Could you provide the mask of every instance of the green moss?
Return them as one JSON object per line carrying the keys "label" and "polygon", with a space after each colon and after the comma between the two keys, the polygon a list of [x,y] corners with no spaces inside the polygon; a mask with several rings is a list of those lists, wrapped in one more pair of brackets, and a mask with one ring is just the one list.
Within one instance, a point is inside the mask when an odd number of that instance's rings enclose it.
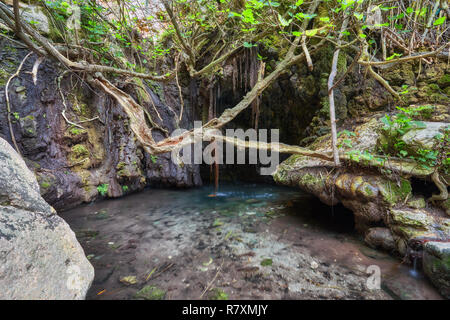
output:
{"label": "green moss", "polygon": [[438,81],[439,86],[444,87],[450,86],[450,74],[444,74]]}
{"label": "green moss", "polygon": [[445,211],[448,216],[450,216],[450,198],[446,199],[448,200],[442,202],[441,205],[441,206]]}
{"label": "green moss", "polygon": [[125,162],[121,162],[116,166],[117,172],[117,176],[119,177],[123,177],[130,176],[130,172],[127,168],[127,164]]}
{"label": "green moss", "polygon": [[117,170],[122,170],[126,165],[126,163],[124,162],[119,162],[116,167]]}
{"label": "green moss", "polygon": [[7,71],[2,68],[0,68],[0,86],[5,86],[8,79],[9,79],[10,75]]}
{"label": "green moss", "polygon": [[109,184],[102,184],[98,186],[97,187],[97,191],[103,196],[105,196],[107,193],[109,188]]}
{"label": "green moss", "polygon": [[438,85],[434,83],[432,83],[427,86],[428,90],[427,89],[428,93],[436,92],[434,91],[439,91],[440,89]]}
{"label": "green moss", "polygon": [[211,300],[228,300],[228,294],[223,291],[223,290],[218,288],[214,288],[211,292],[210,297]]}
{"label": "green moss", "polygon": [[71,149],[74,154],[78,156],[84,155],[88,155],[89,153],[87,149],[84,145],[79,144],[74,146]]}
{"label": "green moss", "polygon": [[45,181],[43,182],[39,185],[43,188],[49,188],[51,186],[50,183],[49,183]]}
{"label": "green moss", "polygon": [[412,189],[411,185],[409,181],[405,179],[401,179],[399,184],[392,181],[388,180],[381,184],[380,189],[384,199],[388,204],[393,205],[397,203],[405,200],[411,193]]}
{"label": "green moss", "polygon": [[310,186],[314,187],[323,188],[324,186],[324,179],[320,177],[320,175],[311,174],[309,173],[305,173],[305,174],[301,176],[300,183],[301,184],[306,186]]}
{"label": "green moss", "polygon": [[373,197],[374,195],[374,191],[372,186],[368,184],[367,185],[366,184],[364,188],[363,191],[364,189],[364,194],[368,197]]}
{"label": "green moss", "polygon": [[165,291],[154,286],[149,285],[144,287],[136,293],[136,297],[139,298],[147,300],[163,300],[166,294],[166,292]]}
{"label": "green moss", "polygon": [[144,90],[145,86],[145,85],[142,79],[135,78],[134,80],[137,85],[136,88],[136,92],[138,100],[138,101],[141,105],[146,103],[150,103],[151,102],[151,98],[147,92],[147,91]]}
{"label": "green moss", "polygon": [[408,201],[408,206],[413,208],[420,209],[424,208],[426,207],[426,203],[424,198],[422,197],[418,197],[420,198],[415,198]]}
{"label": "green moss", "polygon": [[339,73],[345,73],[347,70],[347,61],[346,54],[342,52],[340,53],[338,60],[337,69]]}
{"label": "green moss", "polygon": [[87,148],[85,146],[81,144],[76,144],[78,145],[74,145],[71,149],[71,152],[69,156],[70,161],[74,163],[80,161],[89,157],[89,152]]}
{"label": "green moss", "polygon": [[433,224],[433,219],[426,214],[420,211],[398,210],[390,210],[391,217],[394,224],[404,227],[409,227],[417,229],[426,230]]}
{"label": "green moss", "polygon": [[267,258],[267,259],[262,260],[260,264],[262,265],[260,266],[271,266],[273,263],[272,259]]}
{"label": "green moss", "polygon": [[146,80],[145,82],[150,88],[159,98],[164,104],[165,102],[165,98],[163,90],[161,85],[158,83],[151,80]]}
{"label": "green moss", "polygon": [[81,129],[74,126],[72,126],[68,129],[70,134],[75,136],[78,135],[79,135],[86,132],[86,130]]}

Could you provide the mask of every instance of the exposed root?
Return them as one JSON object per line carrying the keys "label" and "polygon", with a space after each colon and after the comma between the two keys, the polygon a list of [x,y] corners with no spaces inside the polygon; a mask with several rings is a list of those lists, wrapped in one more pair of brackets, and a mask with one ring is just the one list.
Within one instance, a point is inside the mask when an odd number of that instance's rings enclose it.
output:
{"label": "exposed root", "polygon": [[180,86],[179,82],[178,73],[178,66],[180,55],[178,55],[175,60],[175,74],[176,84],[178,88],[179,95],[180,101],[180,106],[181,106],[179,118],[177,119],[177,123],[178,123],[182,120],[184,108],[184,103],[181,86]]}
{"label": "exposed root", "polygon": [[428,199],[432,202],[435,203],[435,201],[444,201],[448,199],[448,193],[447,186],[440,180],[440,176],[438,170],[435,170],[431,176],[432,180],[440,191],[440,194],[436,195],[437,194],[433,195]]}
{"label": "exposed root", "polygon": [[9,86],[12,80],[13,79],[19,75],[24,64],[27,59],[33,52],[29,52],[22,61],[17,70],[8,80],[5,87],[6,106],[7,108],[7,116],[10,134],[11,135],[11,139],[18,154],[21,155],[21,153],[16,141],[13,130],[10,116],[11,112],[11,108],[8,89],[9,91]]}
{"label": "exposed root", "polygon": [[391,87],[387,81],[382,78],[379,74],[375,72],[371,66],[369,65],[367,68],[369,72],[380,84],[384,86],[386,90],[390,92],[396,99],[400,101],[401,99],[400,95]]}
{"label": "exposed root", "polygon": [[73,126],[77,127],[81,129],[85,129],[84,127],[78,124],[73,122],[68,119],[65,113],[67,110],[67,106],[65,98],[61,88],[61,81],[64,76],[70,71],[66,70],[56,79],[58,90],[60,94],[64,108],[61,114],[67,123]]}
{"label": "exposed root", "polygon": [[200,300],[209,289],[216,279],[220,272],[224,262],[224,260],[223,259],[221,264],[218,268],[216,273],[214,277],[211,281],[212,282],[209,282],[205,289],[200,296],[199,298]]}
{"label": "exposed root", "polygon": [[32,77],[34,85],[37,85],[37,75],[40,64],[44,61],[45,57],[41,56],[43,57],[38,57],[35,62],[33,66],[32,73]]}

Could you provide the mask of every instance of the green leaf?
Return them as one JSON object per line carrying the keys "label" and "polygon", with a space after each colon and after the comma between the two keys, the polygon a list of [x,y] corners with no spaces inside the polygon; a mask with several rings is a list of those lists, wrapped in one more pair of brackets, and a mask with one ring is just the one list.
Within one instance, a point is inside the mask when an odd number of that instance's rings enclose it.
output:
{"label": "green leaf", "polygon": [[389,57],[386,58],[386,61],[389,61],[397,57],[401,57],[403,55],[401,54],[395,53]]}
{"label": "green leaf", "polygon": [[363,18],[363,14],[361,13],[356,13],[355,11],[354,15],[358,20],[362,20]]}
{"label": "green leaf", "polygon": [[285,20],[280,14],[278,14],[278,18],[280,22],[280,24],[284,27],[288,26],[289,25],[289,21]]}
{"label": "green leaf", "polygon": [[436,20],[433,24],[435,26],[441,25],[445,22],[446,18],[446,16],[444,16]]}
{"label": "green leaf", "polygon": [[305,32],[306,36],[311,37],[315,36],[317,34],[318,30],[317,28],[315,29],[308,30]]}

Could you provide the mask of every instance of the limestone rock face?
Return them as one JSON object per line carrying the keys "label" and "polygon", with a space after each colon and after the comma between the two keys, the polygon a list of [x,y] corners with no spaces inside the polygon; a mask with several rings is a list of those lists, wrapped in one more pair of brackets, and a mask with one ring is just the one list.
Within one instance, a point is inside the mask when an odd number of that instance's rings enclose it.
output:
{"label": "limestone rock face", "polygon": [[[377,171],[367,167],[364,162],[372,156],[377,154],[377,145],[380,139],[380,122],[373,118],[354,128],[353,134],[346,136],[347,141],[343,141],[344,135],[340,136],[337,144],[342,146],[347,143],[352,145],[341,152],[352,155],[357,159],[352,166],[348,165],[336,168],[333,162],[296,155],[292,156],[278,166],[273,176],[277,183],[297,187],[315,195],[323,202],[329,205],[340,203],[354,212],[356,230],[365,234],[365,241],[371,246],[398,254],[403,257],[418,258],[424,251],[424,268],[432,281],[448,297],[449,256],[443,245],[450,240],[450,220],[446,215],[448,200],[440,204],[427,203],[421,193],[414,190],[409,177],[413,176],[419,179],[424,179],[432,173],[408,167],[406,162],[396,168],[403,170],[403,175]],[[426,122],[426,128],[408,131],[403,137],[408,147],[433,149],[435,141],[435,136],[449,125],[448,123]],[[331,140],[328,135],[317,139],[308,148],[325,153],[331,153]],[[436,250],[426,247],[431,240],[436,244]],[[389,164],[393,164],[392,158]]]}
{"label": "limestone rock face", "polygon": [[45,9],[43,7],[36,5],[27,5],[21,4],[21,9],[20,11],[22,19],[36,26],[37,30],[44,34],[50,34],[50,25],[49,20],[47,16],[44,12]]}
{"label": "limestone rock face", "polygon": [[44,201],[40,195],[39,186],[35,177],[21,158],[5,140],[0,139],[0,283],[0,299],[84,299],[94,276],[94,269],[87,259],[73,232],[65,221],[57,215],[54,209]]}
{"label": "limestone rock face", "polygon": [[415,150],[422,149],[431,149],[435,146],[436,142],[435,136],[442,132],[446,128],[450,126],[450,123],[440,122],[425,122],[426,127],[422,129],[417,129],[411,130],[404,135],[403,134],[402,141],[411,148]]}
{"label": "limestone rock face", "polygon": [[[43,199],[57,210],[67,210],[80,204],[104,197],[114,198],[142,190],[147,186],[189,187],[201,185],[200,169],[198,165],[187,164],[182,167],[172,162],[170,153],[156,156],[151,156],[146,153],[130,128],[127,114],[114,99],[110,99],[108,95],[95,93],[85,85],[72,86],[70,81],[61,81],[61,89],[66,99],[67,110],[65,114],[68,119],[88,120],[97,119],[93,121],[83,122],[82,128],[70,126],[61,115],[65,108],[55,80],[60,76],[62,71],[56,63],[46,58],[38,68],[38,82],[34,84],[30,73],[37,58],[35,54],[24,62],[22,73],[11,82],[9,89],[9,96],[11,103],[11,116],[14,135],[28,168],[35,173]],[[122,89],[133,96],[143,106],[162,128],[166,128],[169,133],[178,128],[173,113],[180,115],[181,108],[178,89],[175,83],[149,85],[142,81],[138,87],[128,86]],[[6,44],[0,48],[0,110],[6,110],[4,86],[29,51],[14,47],[14,43],[1,39]],[[0,137],[11,143],[12,139],[9,129],[7,112],[0,112]],[[178,127],[190,129],[193,118],[190,106],[186,106],[184,116]],[[155,129],[153,136],[156,141],[166,138],[164,134]]]}
{"label": "limestone rock face", "polygon": [[425,272],[431,280],[436,286],[444,297],[450,299],[450,242],[427,242],[424,247],[423,268]]}

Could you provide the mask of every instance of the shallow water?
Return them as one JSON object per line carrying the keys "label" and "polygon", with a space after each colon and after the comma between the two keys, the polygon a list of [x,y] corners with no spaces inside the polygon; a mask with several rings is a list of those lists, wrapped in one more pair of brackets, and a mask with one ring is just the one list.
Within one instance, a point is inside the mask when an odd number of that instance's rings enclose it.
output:
{"label": "shallow water", "polygon": [[[217,195],[212,196],[213,187],[181,190],[163,189],[151,189],[119,199],[104,201],[79,207],[61,214],[75,232],[96,272],[94,282],[88,294],[88,299],[135,299],[137,291],[150,284],[163,290],[165,299],[212,299],[220,296],[232,299],[442,299],[421,272],[384,253],[368,248],[353,230],[353,218],[350,212],[341,207],[329,208],[316,199],[298,190],[270,185],[243,185],[222,185]],[[373,264],[381,269],[381,287],[370,290],[367,286],[369,275],[366,271]],[[120,280],[131,275],[131,281]]]}

